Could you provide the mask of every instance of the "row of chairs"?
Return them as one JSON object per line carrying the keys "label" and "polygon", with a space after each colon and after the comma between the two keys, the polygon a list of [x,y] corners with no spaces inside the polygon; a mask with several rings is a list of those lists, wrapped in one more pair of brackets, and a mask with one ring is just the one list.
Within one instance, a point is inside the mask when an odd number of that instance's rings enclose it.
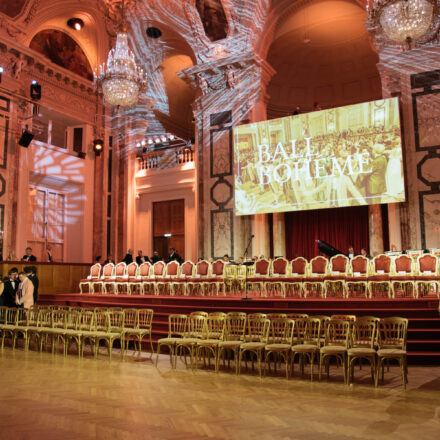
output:
{"label": "row of chairs", "polygon": [[108,353],[111,359],[113,346],[116,341],[120,342],[122,358],[129,347],[129,342],[133,339],[135,348],[140,356],[142,341],[148,337],[152,354],[153,348],[151,336],[153,313],[152,309],[124,309],[116,307],[105,308],[101,307],[88,308],[61,306],[41,306],[34,306],[28,310],[15,308],[0,307],[0,331],[3,349],[6,338],[10,338],[13,350],[19,338],[23,338],[26,352],[34,338],[41,352],[44,348],[51,347],[53,353],[58,348],[58,344],[62,343],[64,355],[67,355],[72,344],[76,344],[78,356],[83,356],[85,345],[89,344],[95,357],[98,355],[99,345],[103,341],[107,344]]}
{"label": "row of chairs", "polygon": [[353,379],[355,361],[361,365],[363,360],[367,360],[370,364],[373,383],[377,386],[380,369],[382,369],[382,381],[384,374],[384,364],[393,359],[399,361],[404,389],[407,383],[406,343],[408,323],[407,318],[381,318],[366,316],[357,318],[353,315],[309,316],[305,314],[266,314],[260,313],[248,314],[240,312],[220,313],[193,312],[189,315],[175,314],[169,316],[169,329],[168,336],[158,341],[156,363],[163,345],[169,348],[171,366],[175,369],[179,355],[187,363],[186,355],[189,355],[191,368],[198,368],[201,361],[206,365],[206,357],[214,360],[215,372],[219,371],[220,363],[223,358],[223,365],[227,354],[234,360],[236,374],[240,374],[242,362],[249,356],[256,359],[260,378],[263,372],[262,365],[264,361],[264,375],[272,362],[275,370],[278,363],[284,362],[286,377],[293,373],[295,360],[299,360],[300,371],[303,375],[305,363],[310,363],[310,377],[313,381],[315,358],[319,363],[319,380],[324,367],[329,376],[330,358],[336,358],[343,368],[344,380],[348,385]]}
{"label": "row of chairs", "polygon": [[312,296],[325,297],[351,297],[360,296],[368,298],[406,296],[417,298],[433,292],[440,297],[439,257],[432,254],[419,255],[416,260],[408,255],[379,255],[370,260],[362,255],[350,259],[344,255],[337,255],[329,259],[322,256],[315,257],[309,263],[305,258],[299,257],[291,261],[281,257],[274,260],[260,259],[250,266],[230,265],[219,259],[213,263],[202,261],[195,263],[187,261],[180,265],[176,260],[167,264],[161,261],[153,265],[147,262],[139,266],[134,262],[128,265],[122,262],[115,265],[110,263],[102,267],[99,263],[92,266],[88,277],[80,282],[80,293],[86,290],[90,293],[126,293],[178,295],[207,295],[232,294],[243,291],[245,287],[261,296],[304,297]]}

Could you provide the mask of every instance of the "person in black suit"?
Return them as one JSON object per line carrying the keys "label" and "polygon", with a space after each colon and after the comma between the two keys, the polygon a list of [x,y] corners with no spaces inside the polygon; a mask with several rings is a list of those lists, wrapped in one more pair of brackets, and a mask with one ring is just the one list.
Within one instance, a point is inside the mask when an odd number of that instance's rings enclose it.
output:
{"label": "person in black suit", "polygon": [[127,265],[133,262],[133,251],[132,249],[128,249],[127,253],[123,259],[122,262],[125,262]]}
{"label": "person in black suit", "polygon": [[159,255],[158,251],[154,251],[153,254],[152,258],[151,259],[151,263],[154,264],[157,262],[162,260],[162,259]]}
{"label": "person in black suit", "polygon": [[114,258],[113,260],[112,256],[107,256],[107,258],[104,262],[103,265],[110,264],[108,263],[113,263],[114,265]]}
{"label": "person in black suit", "polygon": [[3,292],[0,298],[3,305],[7,307],[16,307],[15,299],[19,284],[18,275],[18,268],[11,268],[8,273],[8,277],[4,281],[4,287]]}
{"label": "person in black suit", "polygon": [[142,250],[138,250],[138,255],[136,257],[136,262],[138,265],[139,266],[145,262],[150,262],[148,256],[144,256]]}
{"label": "person in black suit", "polygon": [[37,270],[35,266],[24,267],[24,271],[29,279],[30,279],[34,287],[33,295],[34,299],[34,303],[35,305],[38,299],[38,296],[39,280],[37,276]]}
{"label": "person in black suit", "polygon": [[28,247],[26,249],[26,254],[22,257],[22,261],[30,262],[34,262],[38,260],[37,259],[33,254],[32,256],[32,248]]}
{"label": "person in black suit", "polygon": [[183,261],[183,260],[181,256],[177,253],[174,247],[170,247],[169,250],[170,252],[167,259],[167,263],[171,262],[172,261],[177,261],[180,265]]}

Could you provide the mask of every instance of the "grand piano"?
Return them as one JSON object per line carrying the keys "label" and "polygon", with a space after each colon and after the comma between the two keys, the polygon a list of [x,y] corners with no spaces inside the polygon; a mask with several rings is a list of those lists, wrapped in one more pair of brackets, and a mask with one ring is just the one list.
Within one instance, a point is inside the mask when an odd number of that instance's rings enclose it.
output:
{"label": "grand piano", "polygon": [[318,247],[319,251],[321,252],[330,258],[336,255],[341,254],[345,254],[329,244],[321,240],[316,240]]}

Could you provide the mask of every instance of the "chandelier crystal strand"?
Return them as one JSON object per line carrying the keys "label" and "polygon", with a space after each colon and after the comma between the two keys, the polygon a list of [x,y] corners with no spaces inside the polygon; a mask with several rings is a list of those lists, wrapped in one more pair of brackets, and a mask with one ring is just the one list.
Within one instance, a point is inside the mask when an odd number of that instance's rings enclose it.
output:
{"label": "chandelier crystal strand", "polygon": [[128,43],[128,34],[122,31],[117,34],[115,47],[110,50],[107,61],[99,67],[99,72],[95,71],[94,79],[95,85],[98,90],[102,91],[105,101],[112,106],[130,106],[136,104],[140,92],[146,89],[146,79],[143,69],[137,67],[134,53],[130,49]]}
{"label": "chandelier crystal strand", "polygon": [[433,22],[434,8],[433,2],[429,0],[398,0],[396,1],[378,2],[382,8],[379,12],[379,21],[382,28],[386,35],[391,39],[399,43],[409,43],[424,35],[428,30]]}

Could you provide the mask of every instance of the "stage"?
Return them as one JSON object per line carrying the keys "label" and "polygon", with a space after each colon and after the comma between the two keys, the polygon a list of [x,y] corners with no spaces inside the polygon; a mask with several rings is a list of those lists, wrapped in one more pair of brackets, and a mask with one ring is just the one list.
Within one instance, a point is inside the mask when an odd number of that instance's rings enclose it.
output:
{"label": "stage", "polygon": [[249,300],[242,300],[241,296],[211,297],[191,296],[187,297],[177,296],[102,295],[98,294],[92,295],[75,293],[65,294],[40,295],[37,303],[90,307],[150,308],[154,310],[153,329],[153,342],[162,337],[166,336],[168,329],[167,325],[168,315],[174,313],[188,314],[194,311],[221,312],[242,311],[248,313],[262,312],[269,313],[279,312],[286,313],[305,313],[313,315],[352,314],[358,316],[370,315],[380,317],[398,316],[409,318],[408,341],[408,355],[410,363],[440,365],[440,328],[439,299],[432,297],[419,299],[407,298],[390,299],[380,298],[371,299],[355,298],[346,299],[334,298],[323,299],[319,298],[253,298]]}

